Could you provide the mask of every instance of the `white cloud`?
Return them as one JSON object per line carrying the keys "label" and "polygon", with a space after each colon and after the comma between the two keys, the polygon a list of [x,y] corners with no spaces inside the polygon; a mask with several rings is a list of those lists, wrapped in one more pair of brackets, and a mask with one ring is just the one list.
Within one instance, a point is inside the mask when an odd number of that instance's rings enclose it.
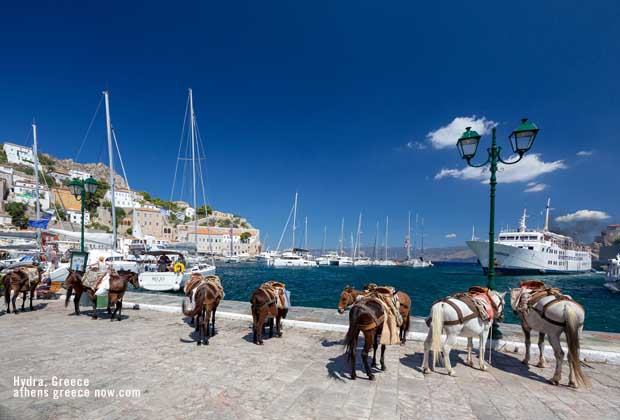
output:
{"label": "white cloud", "polygon": [[[517,165],[500,165],[500,169],[497,176],[500,183],[528,182],[533,180],[538,176],[558,170],[567,168],[566,164],[561,160],[546,162],[542,161],[539,154],[527,154]],[[489,178],[488,167],[476,168],[467,166],[462,169],[443,169],[433,177],[437,180],[444,178],[451,177],[466,180],[478,180],[484,183],[489,183]],[[514,161],[517,156],[510,156],[507,161]]]}
{"label": "white cloud", "polygon": [[556,222],[564,223],[568,223],[582,221],[599,221],[611,218],[608,214],[602,211],[592,210],[587,210],[579,210],[573,213],[568,214],[555,218]]}
{"label": "white cloud", "polygon": [[547,188],[547,184],[531,182],[527,184],[528,186],[529,187],[524,190],[524,192],[539,192],[544,190]]}
{"label": "white cloud", "polygon": [[448,233],[450,234],[446,234],[445,237],[446,238],[451,239],[456,238],[457,235],[454,233]]}
{"label": "white cloud", "polygon": [[593,153],[593,151],[587,151],[583,150],[576,153],[576,155],[580,157],[587,157],[592,155]]}
{"label": "white cloud", "polygon": [[409,141],[406,145],[406,146],[408,149],[417,150],[422,150],[427,149],[427,145],[421,142],[417,141]]}
{"label": "white cloud", "polygon": [[484,117],[478,118],[475,115],[470,117],[457,117],[447,125],[430,132],[427,134],[427,138],[435,149],[441,149],[451,147],[456,147],[457,140],[460,138],[466,127],[470,127],[481,135],[483,135],[490,131],[493,127],[497,125],[494,121],[488,120]]}

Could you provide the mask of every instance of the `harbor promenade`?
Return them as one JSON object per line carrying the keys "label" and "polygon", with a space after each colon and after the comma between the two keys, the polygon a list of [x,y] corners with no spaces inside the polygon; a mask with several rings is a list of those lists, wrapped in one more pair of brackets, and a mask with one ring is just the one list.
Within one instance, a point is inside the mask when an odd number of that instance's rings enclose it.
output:
{"label": "harbor promenade", "polygon": [[[486,373],[466,366],[462,347],[452,351],[457,377],[449,377],[441,366],[435,374],[425,376],[420,372],[422,343],[410,340],[405,346],[389,346],[386,352],[387,372],[377,372],[374,383],[365,379],[358,356],[358,380],[351,381],[341,341],[347,316],[325,309],[293,308],[282,338],[265,339],[265,346],[252,345],[250,324],[246,319],[248,308],[245,303],[225,301],[220,308],[221,315],[217,320],[217,333],[208,346],[196,346],[193,330],[178,313],[180,296],[131,293],[126,296],[122,322],[110,322],[107,313],[95,321],[85,314],[77,318],[60,300],[36,301],[37,310],[16,315],[0,312],[0,339],[4,361],[0,378],[0,419],[54,419],[77,418],[102,419],[160,418],[167,419],[441,419],[557,419],[618,419],[620,415],[617,399],[620,382],[620,366],[609,363],[587,362],[584,371],[593,384],[591,389],[573,389],[566,386],[555,387],[545,381],[552,375],[553,363],[544,368],[522,365],[521,355],[508,351],[493,352],[492,365]],[[617,335],[608,340],[588,332],[587,346],[606,349],[611,354]],[[23,396],[24,392],[46,391],[49,395]],[[422,333],[422,326],[416,318],[413,332]],[[88,389],[90,396],[65,394]],[[19,381],[30,379],[36,382],[22,387]],[[140,304],[140,310],[132,309],[128,302]],[[337,326],[330,330],[319,328],[322,324]],[[568,370],[565,366],[563,384],[568,382]]]}

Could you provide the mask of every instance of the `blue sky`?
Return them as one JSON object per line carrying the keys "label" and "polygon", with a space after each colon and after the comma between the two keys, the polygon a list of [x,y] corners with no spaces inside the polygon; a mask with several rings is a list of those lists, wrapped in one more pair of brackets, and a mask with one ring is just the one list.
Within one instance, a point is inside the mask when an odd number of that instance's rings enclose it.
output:
{"label": "blue sky", "polygon": [[[266,232],[273,247],[287,218],[295,190],[300,192],[300,217],[309,216],[310,245],[320,247],[323,225],[328,225],[328,244],[335,246],[342,216],[350,233],[359,212],[364,213],[364,243],[373,242],[375,222],[390,217],[390,245],[402,245],[408,210],[425,215],[427,246],[462,245],[474,224],[481,235],[488,230],[488,188],[475,172],[465,171],[451,139],[470,118],[476,127],[498,126],[500,144],[508,148],[506,137],[524,115],[542,128],[529,161],[499,173],[497,224],[515,224],[524,206],[531,212],[530,225],[541,224],[540,214],[549,193],[557,216],[576,214],[567,220],[603,223],[620,219],[620,201],[617,194],[618,126],[620,87],[620,6],[615,1],[555,1],[500,4],[496,2],[334,2],[317,0],[312,2],[56,2],[4,5],[0,20],[0,141],[27,142],[30,119],[39,121],[40,149],[60,157],[75,158],[104,88],[110,89],[113,120],[132,187],[169,198],[188,88],[193,87],[199,127],[206,146],[209,200],[216,208],[242,214]],[[78,160],[82,162],[105,160],[105,126],[100,112]]]}

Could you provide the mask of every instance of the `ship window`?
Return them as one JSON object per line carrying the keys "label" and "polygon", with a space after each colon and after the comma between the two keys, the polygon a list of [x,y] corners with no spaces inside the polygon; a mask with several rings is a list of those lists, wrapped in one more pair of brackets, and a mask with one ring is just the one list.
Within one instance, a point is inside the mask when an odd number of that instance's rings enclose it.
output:
{"label": "ship window", "polygon": [[533,250],[535,248],[533,246],[529,246],[528,248],[529,250]]}
{"label": "ship window", "polygon": [[513,240],[516,238],[513,236],[507,236],[506,239],[509,240]]}

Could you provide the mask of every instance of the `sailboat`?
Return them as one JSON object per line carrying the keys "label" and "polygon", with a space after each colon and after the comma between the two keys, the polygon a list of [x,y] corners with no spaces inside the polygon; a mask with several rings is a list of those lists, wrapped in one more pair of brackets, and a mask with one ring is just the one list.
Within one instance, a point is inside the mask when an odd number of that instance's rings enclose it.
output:
{"label": "sailboat", "polygon": [[[423,228],[422,229],[422,237],[421,241],[422,245],[422,255],[418,258],[412,258],[411,251],[412,244],[411,237],[411,212],[408,212],[408,229],[405,241],[405,246],[407,250],[407,259],[401,265],[405,267],[416,268],[427,268],[433,266],[432,262],[423,258]],[[417,228],[417,214],[416,216],[416,230]],[[421,226],[423,227],[423,221]]]}
{"label": "sailboat", "polygon": [[[215,274],[216,269],[215,265],[200,260],[195,257],[191,257],[186,258],[183,252],[176,250],[161,250],[148,253],[155,257],[159,257],[166,256],[173,261],[184,262],[180,265],[175,264],[177,268],[174,272],[166,271],[146,271],[140,274],[139,280],[142,287],[148,290],[166,291],[169,290],[179,290],[189,278],[192,274],[211,275]],[[196,167],[196,163],[199,159],[200,150],[197,145],[196,137],[197,127],[194,109],[193,92],[191,88],[188,91],[190,123],[190,139],[192,174],[192,193],[194,210],[198,209],[197,202]],[[198,235],[197,212],[196,210],[193,217],[193,245],[198,253]],[[185,139],[181,138],[181,144],[179,148],[179,154],[181,153],[182,145]],[[203,199],[206,205],[206,197],[204,194],[204,182],[203,184]],[[179,155],[175,172],[175,182],[177,174]],[[156,264],[151,264],[151,268],[158,268]],[[202,169],[201,171],[201,183],[202,181]],[[174,181],[173,183],[173,191],[174,193]],[[188,262],[193,260],[193,264]]]}
{"label": "sailboat", "polygon": [[361,243],[361,238],[362,230],[361,232],[362,220],[362,213],[359,214],[358,222],[356,238],[353,254],[353,266],[368,266],[372,264],[369,258],[360,255]]}
{"label": "sailboat", "polygon": [[385,230],[384,256],[383,259],[379,259],[375,260],[374,265],[383,266],[394,266],[396,265],[395,261],[389,259],[388,256],[388,243],[389,221],[389,217],[387,216],[386,215]]}
{"label": "sailboat", "polygon": [[[313,260],[309,259],[307,250],[295,247],[295,236],[297,228],[297,218],[298,194],[296,191],[294,201],[293,210],[292,243],[291,250],[283,252],[280,254],[276,254],[268,263],[269,266],[277,268],[280,267],[318,267],[317,263]],[[282,237],[281,239],[278,248],[281,243]]]}

